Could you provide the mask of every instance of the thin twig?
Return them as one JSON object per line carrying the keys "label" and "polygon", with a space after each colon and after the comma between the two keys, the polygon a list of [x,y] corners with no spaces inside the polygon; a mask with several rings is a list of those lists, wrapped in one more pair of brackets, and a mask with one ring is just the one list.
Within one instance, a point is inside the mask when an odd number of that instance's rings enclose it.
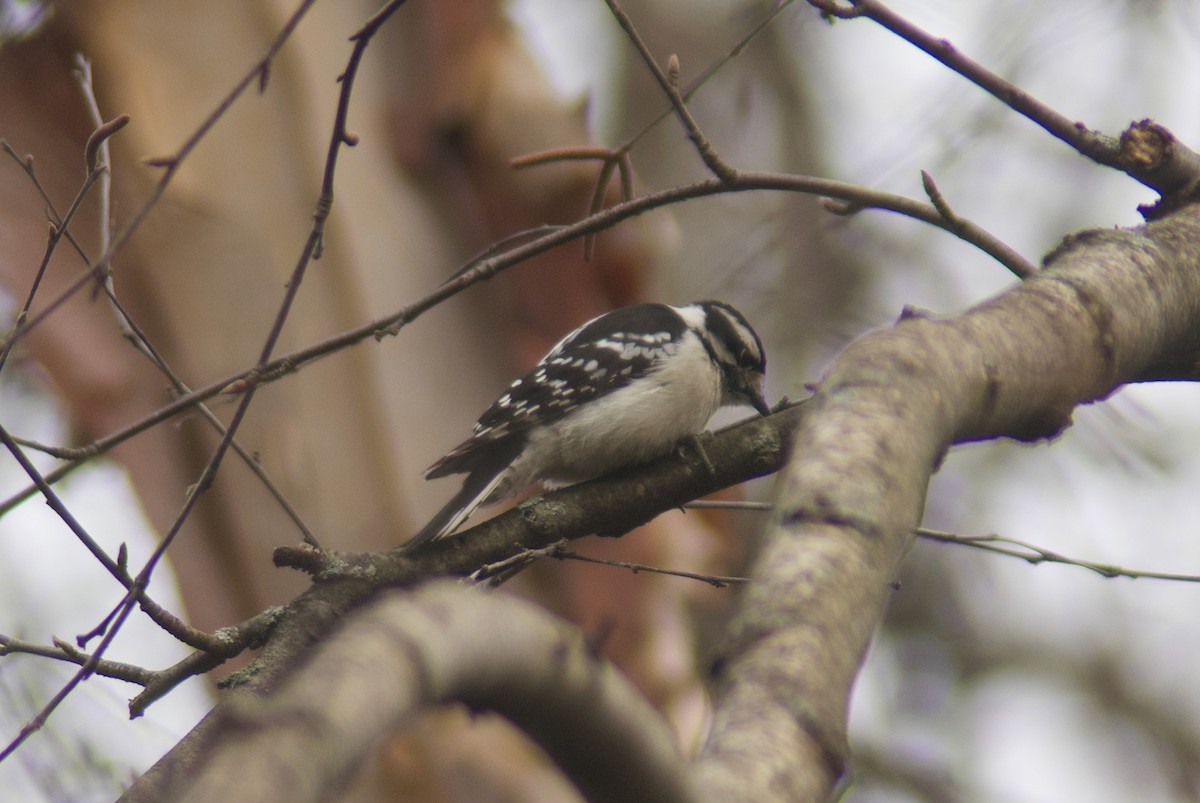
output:
{"label": "thin twig", "polygon": [[558,225],[548,224],[543,225],[513,233],[491,244],[468,259],[453,272],[442,284],[451,282],[457,279],[480,262],[503,252],[505,248],[518,243],[529,242],[540,236],[556,231],[562,227]]}
{"label": "thin twig", "polygon": [[[64,641],[55,638],[53,647],[25,641],[0,634],[0,656],[15,654],[27,654],[71,663],[82,666],[90,660],[91,656]],[[153,671],[131,664],[106,660],[96,662],[95,670],[97,674],[144,686],[154,675]]]}
{"label": "thin twig", "polygon": [[[235,626],[222,629],[222,645],[220,650],[196,650],[171,666],[161,670],[151,670],[131,664],[104,659],[95,661],[93,668],[94,674],[140,685],[144,689],[129,702],[131,718],[141,716],[149,706],[186,680],[206,673],[248,648],[260,644],[277,622],[282,609],[274,607]],[[82,666],[93,660],[93,656],[60,639],[53,639],[53,646],[34,643],[0,634],[0,657],[13,654],[28,654],[67,662]]]}
{"label": "thin twig", "polygon": [[561,548],[553,549],[546,557],[564,560],[572,560],[627,569],[634,573],[645,572],[667,575],[702,581],[718,588],[724,588],[734,584],[743,584],[751,582],[749,578],[730,576],[723,576],[702,574],[678,570],[673,570],[647,565],[593,557],[584,555]]}
{"label": "thin twig", "polygon": [[[1052,563],[1074,566],[1086,569],[1107,578],[1153,579],[1200,584],[1200,575],[1160,572],[1128,569],[1113,565],[1072,558],[1019,539],[993,534],[977,536],[967,536],[923,527],[914,529],[915,535],[928,540],[959,545],[1017,558],[1031,564]],[[768,512],[775,508],[771,503],[751,501],[698,500],[684,506],[695,509],[721,509],[741,511]]]}
{"label": "thin twig", "polygon": [[122,559],[114,560],[95,540],[75,517],[16,443],[6,429],[0,424],[0,444],[6,448],[38,488],[46,503],[97,560],[135,599],[152,621],[182,642],[198,648],[212,648],[216,642],[201,631],[188,625],[154,601],[145,593],[144,586],[135,590],[137,585],[126,569]]}
{"label": "thin twig", "polygon": [[921,170],[922,186],[934,207],[935,207],[946,221],[953,224],[957,222],[958,217],[954,212],[937,186],[931,174],[924,170]]}
{"label": "thin twig", "polygon": [[1084,155],[1103,165],[1118,166],[1119,148],[1118,141],[1068,118],[963,54],[946,39],[933,36],[876,0],[849,0],[853,14],[839,13],[834,9],[849,10],[831,0],[808,0],[811,4],[824,12],[845,18],[851,16],[870,19],[973,83]]}
{"label": "thin twig", "polygon": [[1126,569],[1115,565],[1103,564],[1068,557],[1021,540],[994,534],[979,536],[966,536],[925,528],[918,528],[915,532],[920,537],[944,543],[951,543],[1018,558],[1031,564],[1052,563],[1074,566],[1089,570],[1107,578],[1123,577],[1133,579],[1155,579],[1180,582],[1200,583],[1200,575],[1158,572]]}
{"label": "thin twig", "polygon": [[[99,246],[102,253],[108,250],[111,242],[111,163],[108,136],[98,141],[95,156],[87,155],[86,159],[90,170],[94,169],[93,164],[96,160],[107,167],[100,180],[99,190]],[[94,92],[94,86],[90,60],[78,52],[75,58],[77,79],[93,126],[99,130],[104,123],[100,108]],[[115,297],[111,266],[103,272],[103,283],[110,297]],[[124,331],[125,316],[118,314],[117,318]],[[126,123],[129,116],[123,116]]]}
{"label": "thin twig", "polygon": [[286,609],[278,607],[272,607],[235,626],[222,628],[219,632],[224,638],[223,648],[218,651],[195,651],[168,668],[154,672],[144,685],[144,690],[129,702],[130,718],[141,716],[148,707],[187,679],[204,674],[246,650],[260,646],[278,622]]}
{"label": "thin twig", "polygon": [[[52,222],[46,248],[27,295],[12,329],[4,342],[0,343],[0,371],[2,371],[8,358],[16,344],[33,326],[39,320],[45,316],[45,311],[31,319],[29,313],[53,254],[84,199],[103,173],[107,171],[106,166],[98,166],[94,169],[89,169],[81,186],[65,214],[59,222]],[[81,286],[91,279],[91,273],[83,275]],[[15,157],[10,147],[4,142],[4,149]],[[53,307],[66,299],[57,299],[49,306]],[[28,163],[28,169],[32,172],[32,161]],[[115,128],[109,132],[115,134]]]}
{"label": "thin twig", "polygon": [[[722,181],[728,183],[737,177],[737,171],[721,159],[692,116],[678,86],[660,66],[638,33],[630,18],[615,0],[605,0],[611,12],[644,61],[662,90],[666,94],[685,129],[688,137],[709,170]],[[677,57],[672,56],[676,69],[678,66]],[[672,72],[678,73],[677,69]]]}
{"label": "thin twig", "polygon": [[94,444],[81,447],[65,447],[46,444],[13,435],[12,441],[23,448],[40,452],[60,460],[83,460],[96,455]]}
{"label": "thin twig", "polygon": [[[791,5],[792,0],[784,0],[774,4],[771,10],[752,28],[725,54],[711,63],[682,93],[683,100],[688,101],[727,63],[738,56],[753,39],[765,30],[781,11]],[[628,153],[638,141],[674,112],[674,107],[669,103],[656,117],[651,120],[639,131],[631,137],[616,150]]]}
{"label": "thin twig", "polygon": [[[50,221],[56,226],[61,226],[61,219],[54,207],[53,201],[38,177],[34,165],[34,158],[32,154],[28,154],[23,158],[19,157],[7,141],[0,138],[0,149],[11,158],[29,178],[32,184],[42,199],[44,205],[49,212]],[[78,254],[83,255],[84,251],[69,229],[63,229],[63,237],[72,245]],[[85,258],[85,263],[91,263]]]}
{"label": "thin twig", "polygon": [[[1175,191],[1179,176],[1173,174],[1168,182],[1164,183],[1161,175],[1132,159],[1123,151],[1120,140],[1069,118],[965,55],[946,39],[934,36],[877,0],[848,0],[849,5],[843,5],[835,0],[809,0],[810,4],[826,15],[845,19],[859,17],[868,18],[929,55],[942,64],[965,78],[1075,150],[1099,164],[1120,170],[1141,183],[1164,194]],[[1195,154],[1183,153],[1179,162],[1187,163],[1193,180],[1200,180],[1200,158]]]}
{"label": "thin twig", "polygon": [[[568,146],[550,149],[510,159],[510,166],[517,168],[536,166],[562,161],[597,160],[602,162],[586,212],[587,216],[594,215],[602,209],[614,169],[618,170],[621,178],[622,200],[629,200],[633,196],[632,166],[628,152],[601,146]],[[585,262],[592,259],[596,234],[592,233],[583,237],[583,255]]]}
{"label": "thin twig", "polygon": [[561,560],[572,560],[626,569],[635,573],[643,572],[667,575],[703,581],[718,588],[724,588],[730,585],[750,582],[749,578],[701,574],[678,570],[672,570],[648,565],[588,556],[566,549],[567,540],[563,539],[545,547],[524,549],[502,560],[482,566],[468,578],[476,582],[487,580],[490,586],[498,586],[540,558],[551,558]]}
{"label": "thin twig", "polygon": [[[936,184],[932,176],[926,171],[921,170],[922,185],[931,203],[941,216],[946,225],[944,229],[956,235],[974,225],[954,212]],[[1009,249],[1010,253],[1006,263],[1012,272],[1022,279],[1028,279],[1037,273],[1037,267],[1026,260],[1014,250]],[[1004,248],[1008,249],[1007,244],[1002,244]]]}
{"label": "thin twig", "polygon": [[710,509],[759,512],[771,512],[774,508],[773,503],[745,500],[695,500],[684,505],[684,509]]}
{"label": "thin twig", "polygon": [[592,146],[568,146],[549,149],[526,155],[515,157],[509,160],[509,165],[514,168],[522,168],[547,164],[560,161],[599,160],[607,160],[613,157],[614,150],[603,146]]}
{"label": "thin twig", "polygon": [[526,548],[503,559],[483,565],[467,578],[473,582],[489,581],[489,587],[497,587],[525,568],[539,558],[552,556],[553,551],[567,544],[565,539],[542,548]]}
{"label": "thin twig", "polygon": [[4,426],[0,423],[0,444],[6,448],[42,494],[46,503],[101,565],[126,589],[130,587],[132,579],[124,569],[94,540],[61,499],[15,441]]}
{"label": "thin twig", "polygon": [[[615,149],[602,146],[570,146],[549,149],[510,160],[510,165],[519,168],[549,163],[554,161],[587,159],[600,160],[602,164],[588,209],[589,216],[599,212],[603,206],[614,164],[621,181],[622,200],[628,201],[634,197],[631,151],[638,141],[673,113],[674,105],[669,104],[639,131]],[[784,8],[790,5],[793,0],[784,0],[775,4],[769,13],[747,33],[724,55],[710,64],[682,93],[682,101],[688,101],[723,66],[741,53],[751,40],[764,30]],[[596,233],[583,236],[585,262],[593,257]],[[672,79],[677,82],[678,74]]]}

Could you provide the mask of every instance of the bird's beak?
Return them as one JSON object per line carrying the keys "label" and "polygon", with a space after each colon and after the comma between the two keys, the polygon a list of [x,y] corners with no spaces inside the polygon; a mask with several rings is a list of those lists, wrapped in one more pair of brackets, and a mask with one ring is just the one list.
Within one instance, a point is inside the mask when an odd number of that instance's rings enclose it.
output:
{"label": "bird's beak", "polygon": [[763,378],[760,376],[757,381],[749,384],[746,391],[746,395],[750,404],[764,417],[770,415],[771,411],[770,406],[765,398],[763,387]]}

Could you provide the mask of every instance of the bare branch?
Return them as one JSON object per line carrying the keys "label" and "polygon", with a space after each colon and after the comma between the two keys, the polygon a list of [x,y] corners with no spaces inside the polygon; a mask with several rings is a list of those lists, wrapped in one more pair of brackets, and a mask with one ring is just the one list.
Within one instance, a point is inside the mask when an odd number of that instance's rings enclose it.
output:
{"label": "bare branch", "polygon": [[[93,126],[97,126],[97,131],[89,138],[88,146],[85,150],[85,159],[90,173],[94,161],[107,165],[111,165],[108,140],[112,132],[97,140],[97,135],[103,127],[103,117],[95,94],[90,60],[80,54],[76,54],[76,72],[81,91]],[[108,249],[112,235],[111,216],[111,170],[106,170],[100,184],[99,235],[100,248],[102,252]],[[120,115],[114,122],[121,121],[121,128],[129,121],[128,115]],[[111,290],[111,271],[105,271],[105,284]],[[88,155],[94,140],[98,142],[95,157]]]}
{"label": "bare branch", "polygon": [[[912,533],[918,537],[944,544],[955,544],[1019,559],[1034,565],[1042,563],[1056,563],[1086,569],[1104,577],[1127,577],[1131,580],[1163,580],[1200,583],[1200,575],[1177,574],[1170,571],[1149,571],[1142,569],[1126,569],[1110,563],[1098,563],[1078,558],[1071,558],[1036,544],[1006,535],[964,535],[918,526]],[[685,504],[684,508],[703,510],[747,510],[753,513],[769,513],[776,508],[771,502],[749,502],[742,499],[700,499]]]}
{"label": "bare branch", "polygon": [[1032,565],[1051,563],[1080,567],[1107,578],[1153,579],[1200,584],[1200,575],[1195,575],[1126,569],[1118,566],[1071,558],[1020,539],[994,534],[975,536],[962,535],[922,527],[915,530],[917,536],[937,542],[961,545],[1020,559]]}
{"label": "bare branch", "polygon": [[510,159],[509,163],[512,168],[521,168],[542,165],[562,161],[596,160],[605,161],[610,160],[615,154],[615,150],[602,146],[592,146],[569,146],[550,149]]}
{"label": "bare branch", "polygon": [[[55,639],[52,647],[37,644],[13,638],[0,634],[0,656],[16,654],[28,654],[75,664],[81,666],[85,665],[92,659],[88,654],[59,639]],[[94,663],[95,674],[141,685],[145,684],[153,673],[140,667],[125,663],[104,660]]]}
{"label": "bare branch", "polygon": [[642,572],[659,574],[697,580],[707,583],[717,588],[721,588],[750,582],[748,578],[733,576],[722,576],[668,569],[642,564],[592,557],[564,549],[560,546],[551,548],[547,553],[547,557],[563,560],[571,560],[627,569],[636,574]]}
{"label": "bare branch", "polygon": [[0,444],[6,448],[42,494],[46,503],[101,565],[126,589],[131,588],[133,581],[127,571],[100,546],[74,516],[4,427],[0,424]]}
{"label": "bare branch", "polygon": [[216,710],[212,752],[194,772],[139,781],[123,800],[146,800],[138,788],[155,784],[154,799],[194,800],[327,801],[378,742],[425,705],[454,702],[502,714],[531,735],[591,800],[696,800],[673,739],[659,715],[610,666],[597,660],[579,632],[531,605],[511,598],[466,591],[457,583],[432,584],[410,595],[384,597],[335,634],[278,692],[265,698],[243,693],[224,700]]}
{"label": "bare branch", "polygon": [[[946,230],[965,240],[970,241],[973,232],[976,228],[975,224],[961,217],[954,212],[929,173],[921,170],[922,186],[933,205],[938,211],[946,225]],[[1005,254],[1004,263],[1018,278],[1026,279],[1035,274],[1038,268],[1005,243],[996,240],[991,246],[996,252]]]}
{"label": "bare branch", "polygon": [[779,507],[732,624],[730,652],[723,663],[713,730],[698,769],[704,789],[741,799],[823,800],[843,771],[846,754],[845,714],[851,685],[884,606],[888,587],[919,523],[930,475],[952,443],[1001,437],[1031,441],[1053,437],[1069,425],[1073,406],[1105,397],[1123,382],[1195,376],[1199,349],[1193,303],[1200,295],[1200,210],[1195,205],[1139,229],[1089,232],[1071,239],[1048,259],[1047,268],[1017,287],[956,317],[903,316],[893,328],[861,338],[842,352],[822,380],[796,433],[792,460],[779,482]]}
{"label": "bare branch", "polygon": [[[808,0],[825,15],[843,18],[861,17],[870,19],[916,47],[973,83],[1085,156],[1102,165],[1120,170],[1163,196],[1163,201],[1153,206],[1138,208],[1147,219],[1154,219],[1195,200],[1200,186],[1200,155],[1185,146],[1164,128],[1148,120],[1132,124],[1120,139],[1089,128],[1084,124],[1072,120],[963,54],[947,39],[935,37],[877,0],[848,0],[848,7],[833,0]],[[1162,149],[1160,156],[1145,162],[1139,155],[1139,148],[1129,148],[1126,139],[1131,136],[1137,141],[1152,125],[1154,136],[1171,147]]]}
{"label": "bare branch", "polygon": [[[1106,578],[1155,579],[1191,583],[1200,583],[1200,575],[1129,569],[1110,564],[1104,564],[1066,556],[1024,540],[995,534],[977,536],[963,535],[919,526],[913,533],[918,537],[937,542],[960,545],[1019,559],[1033,565],[1049,563],[1080,567],[1096,573]],[[773,503],[739,500],[698,500],[683,506],[690,509],[715,509],[757,512],[770,512],[776,508]]]}
{"label": "bare branch", "polygon": [[489,587],[494,587],[510,577],[513,570],[522,570],[536,559],[547,558],[583,562],[625,569],[635,573],[652,573],[702,581],[718,588],[749,582],[748,578],[740,577],[711,575],[663,568],[648,565],[588,556],[565,549],[566,539],[561,540],[540,549],[524,549],[503,560],[483,566],[471,575],[472,580],[489,580]]}
{"label": "bare branch", "polygon": [[163,697],[185,680],[204,674],[245,651],[260,646],[284,614],[285,608],[270,608],[265,611],[235,626],[222,628],[213,636],[220,642],[220,649],[197,650],[171,667],[150,673],[143,684],[144,690],[129,702],[130,717],[135,718],[141,716],[150,705]]}
{"label": "bare branch", "polygon": [[630,18],[614,0],[605,0],[611,12],[644,61],[661,88],[671,102],[676,114],[684,126],[687,136],[710,171],[722,181],[728,183],[737,177],[737,171],[721,159],[705,136],[692,116],[679,90],[678,83],[679,66],[677,56],[672,56],[676,78],[673,82],[670,76],[661,68],[636,30]]}
{"label": "bare branch", "polygon": [[[34,325],[67,300],[64,295],[53,301],[38,315],[30,317],[29,313],[51,259],[61,239],[66,235],[70,224],[91,189],[105,172],[105,168],[88,171],[81,186],[62,220],[51,220],[49,237],[44,254],[14,325],[4,341],[0,341],[0,371],[4,367],[12,350],[19,341]],[[19,160],[7,142],[0,140],[0,144],[6,152],[24,166],[28,175],[34,179],[32,156],[23,161]],[[93,274],[89,273],[83,276],[77,286],[81,287],[89,281]]]}
{"label": "bare branch", "polygon": [[[708,65],[695,80],[690,83],[682,93],[682,100],[688,101],[726,64],[738,56],[752,40],[765,30],[781,11],[791,5],[792,0],[782,0],[774,3],[765,16],[745,34],[724,55]],[[663,111],[627,140],[617,150],[627,153],[650,131],[674,112],[674,105],[669,103]]]}
{"label": "bare branch", "polygon": [[[413,552],[363,553],[324,552],[306,547],[281,547],[275,551],[275,565],[297,568],[313,576],[320,584],[373,578],[376,587],[407,586],[431,576],[473,576],[484,566],[499,570],[526,565],[522,550],[538,550],[559,542],[594,534],[619,536],[665,512],[702,496],[777,470],[784,463],[788,436],[805,410],[802,402],[763,418],[754,418],[713,435],[704,444],[707,465],[698,455],[672,454],[654,462],[613,475],[526,499],[517,507],[447,539],[432,542]],[[397,544],[405,540],[404,534],[398,535]]]}
{"label": "bare branch", "polygon": [[[117,299],[111,266],[104,272],[104,289],[122,332],[156,367],[168,380],[177,395],[186,395],[190,390],[168,365],[163,357],[129,315]],[[88,154],[95,143],[96,155],[86,157],[90,166],[97,157],[101,164],[110,165],[108,139],[129,121],[128,115],[121,115],[110,124],[103,124],[101,112],[94,91],[91,62],[81,54],[76,54],[77,75],[89,114],[98,128],[88,140]],[[230,444],[237,455],[266,488],[276,502],[297,527],[306,543],[317,545],[316,538],[299,513],[258,462],[236,439]],[[111,170],[105,170],[100,178],[100,248],[102,253],[109,249],[111,238]],[[225,426],[205,404],[197,407],[204,418],[223,439],[227,433]],[[267,62],[263,62],[259,91],[265,91],[267,76]],[[73,239],[76,250],[86,263],[91,262],[83,250]]]}

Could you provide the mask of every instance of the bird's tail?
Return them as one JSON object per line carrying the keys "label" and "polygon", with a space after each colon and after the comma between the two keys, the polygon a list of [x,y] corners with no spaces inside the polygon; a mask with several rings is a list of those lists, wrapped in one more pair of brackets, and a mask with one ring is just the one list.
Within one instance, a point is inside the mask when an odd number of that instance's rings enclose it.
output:
{"label": "bird's tail", "polygon": [[469,474],[464,481],[461,489],[449,501],[419,532],[402,547],[405,553],[423,544],[452,534],[485,501],[507,475],[506,471],[477,470]]}

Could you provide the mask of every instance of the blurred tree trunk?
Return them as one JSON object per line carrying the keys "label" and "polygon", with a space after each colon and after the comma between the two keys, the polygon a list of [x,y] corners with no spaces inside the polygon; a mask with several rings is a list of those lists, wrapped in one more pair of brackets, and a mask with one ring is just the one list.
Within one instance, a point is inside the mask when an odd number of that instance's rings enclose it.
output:
{"label": "blurred tree trunk", "polygon": [[[394,310],[427,292],[471,253],[512,232],[576,218],[585,213],[598,167],[582,163],[513,171],[508,158],[589,140],[581,107],[554,96],[491,1],[404,8],[369,53],[356,85],[349,124],[362,138],[341,160],[323,255],[310,269],[277,351],[284,354]],[[577,245],[548,254],[436,311],[395,339],[348,350],[260,390],[238,435],[327,548],[368,551],[396,546],[448,492],[446,485],[425,485],[420,471],[467,433],[471,422],[513,373],[535,360],[563,331],[606,309],[641,298],[662,247],[653,233],[666,224],[662,217],[601,237],[597,260],[585,265]],[[241,97],[185,161],[160,204],[113,263],[116,293],[179,377],[195,388],[247,367],[257,358],[310,224],[350,35],[375,8],[374,3],[317,4],[272,64],[266,92]],[[64,6],[48,32],[0,52],[0,98],[5,136],[19,153],[33,153],[41,178],[63,211],[82,180],[82,147],[91,129],[71,71],[76,51],[92,58],[103,115],[130,114],[132,123],[112,141],[115,227],[120,228],[159,176],[141,160],[173,154],[262,53],[296,5],[290,2],[118,2]],[[256,478],[231,456],[171,550],[192,624],[209,631],[290,599],[305,586],[301,575],[272,568],[270,551],[301,536]],[[169,401],[169,384],[119,335],[113,311],[86,289],[37,328],[23,346],[50,375],[85,443],[127,425]],[[191,413],[127,442],[112,453],[128,470],[154,529],[167,530],[218,438],[201,416]],[[0,268],[7,293],[22,299],[44,247],[46,222],[34,189],[13,163],[4,162]],[[35,314],[83,271],[83,261],[61,246],[34,306]],[[601,619],[592,591],[577,600],[573,582],[550,583],[552,605],[593,623]],[[618,642],[647,647],[649,599],[630,608]],[[95,194],[72,227],[92,258],[99,252]],[[642,657],[641,673],[652,686],[660,658]],[[218,397],[209,405],[226,420],[234,404]]]}

